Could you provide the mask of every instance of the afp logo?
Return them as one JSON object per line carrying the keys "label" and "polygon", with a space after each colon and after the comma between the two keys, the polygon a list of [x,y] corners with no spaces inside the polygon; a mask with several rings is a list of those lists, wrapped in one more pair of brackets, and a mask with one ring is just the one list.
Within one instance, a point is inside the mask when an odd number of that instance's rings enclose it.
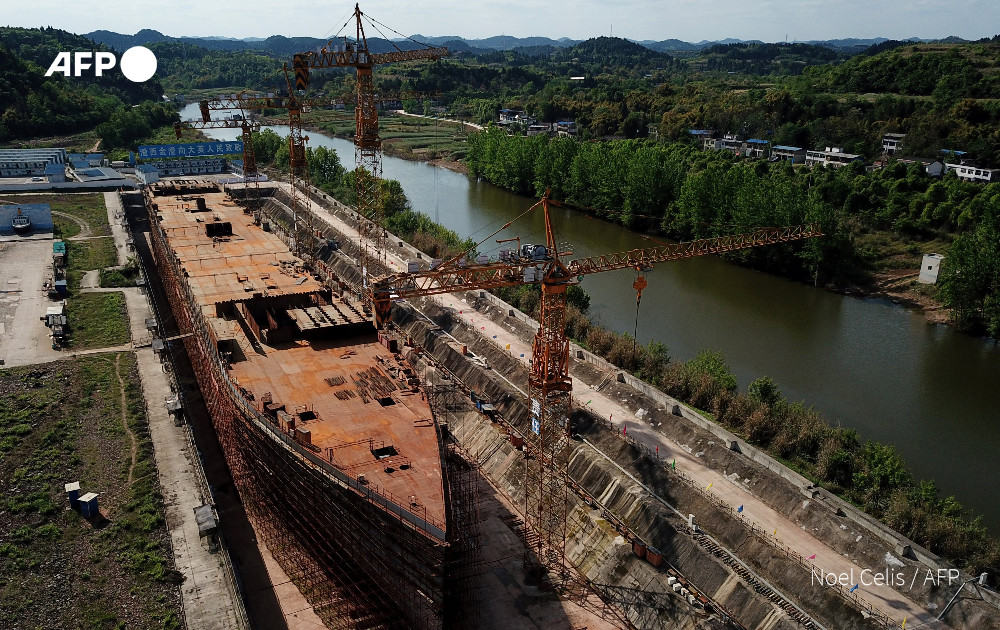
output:
{"label": "afp logo", "polygon": [[[95,76],[103,76],[104,71],[111,70],[116,64],[115,56],[112,52],[101,51],[97,52],[60,52],[47,70],[44,76],[50,76],[56,73],[61,73],[65,76],[82,76],[84,71],[92,69]],[[149,80],[154,74],[157,68],[157,59],[151,50],[143,46],[134,46],[125,51],[121,56],[120,69],[123,75],[132,82],[140,83]]]}

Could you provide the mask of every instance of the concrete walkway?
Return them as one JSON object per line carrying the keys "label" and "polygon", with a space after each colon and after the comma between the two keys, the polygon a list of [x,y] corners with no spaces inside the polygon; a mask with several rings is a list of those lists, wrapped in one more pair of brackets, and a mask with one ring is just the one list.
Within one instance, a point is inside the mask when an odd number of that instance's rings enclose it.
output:
{"label": "concrete walkway", "polygon": [[[825,572],[846,573],[857,576],[866,568],[877,571],[881,567],[861,567],[769,506],[761,499],[734,483],[721,472],[713,469],[684,447],[656,431],[626,406],[593,389],[576,377],[572,377],[573,391],[586,396],[589,409],[611,420],[616,427],[627,426],[628,434],[652,450],[658,448],[662,458],[676,461],[677,468],[701,485],[732,505],[744,505],[744,519],[767,532],[772,532],[777,541],[794,549],[804,556],[816,555],[815,564]],[[520,337],[504,326],[493,321],[472,308],[460,294],[446,295],[431,298],[443,306],[453,309],[454,315],[503,348],[508,344],[512,355],[529,367],[531,357],[531,340]],[[862,588],[857,595],[898,624],[906,617],[908,627],[946,628],[924,607],[888,586],[871,585]],[[321,212],[317,214],[352,241],[358,238],[357,232],[336,215]],[[391,250],[387,253],[389,265],[394,269],[405,269],[405,262]]]}
{"label": "concrete walkway", "polygon": [[104,192],[104,198],[108,213],[108,218],[112,233],[115,243],[117,254],[118,265],[123,265],[127,263],[129,257],[128,242],[128,235],[125,228],[122,223],[122,218],[124,214],[124,210],[121,205],[117,192]]}
{"label": "concrete walkway", "polygon": [[[165,517],[173,549],[176,568],[185,578],[181,585],[182,603],[187,627],[208,630],[242,630],[246,627],[238,611],[242,609],[235,600],[223,554],[210,552],[207,543],[200,538],[193,509],[211,500],[198,472],[201,465],[186,428],[175,426],[173,418],[166,408],[165,401],[173,395],[167,375],[150,345],[153,335],[146,329],[145,320],[153,316],[146,296],[138,287],[121,288],[90,288],[83,292],[121,291],[125,295],[132,339],[144,398],[158,476],[164,499]],[[125,250],[124,231],[112,208],[120,208],[115,193],[107,193],[105,199],[113,198],[115,204],[108,204],[109,216],[120,258]]]}

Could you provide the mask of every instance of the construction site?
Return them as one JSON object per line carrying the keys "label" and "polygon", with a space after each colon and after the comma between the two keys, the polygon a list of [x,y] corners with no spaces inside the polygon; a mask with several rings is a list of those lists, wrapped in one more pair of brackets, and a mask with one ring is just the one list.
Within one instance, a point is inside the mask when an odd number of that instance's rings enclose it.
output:
{"label": "construction site", "polygon": [[[673,399],[570,342],[565,331],[567,290],[586,275],[632,269],[638,306],[648,271],[658,264],[824,236],[816,225],[770,227],[717,238],[576,258],[559,240],[547,195],[479,242],[515,240],[518,218],[538,213],[545,218],[546,242],[505,249],[496,260],[472,251],[434,260],[386,230],[378,197],[381,153],[377,102],[372,76],[374,65],[438,59],[449,54],[443,47],[369,53],[363,29],[368,17],[355,8],[355,36],[323,50],[297,54],[286,68],[287,92],[280,95],[248,92],[201,101],[202,119],[187,126],[239,128],[244,136],[242,178],[165,178],[119,197],[157,308],[156,327],[165,354],[190,367],[190,388],[178,376],[180,418],[206,413],[256,543],[273,559],[264,588],[282,610],[279,620],[249,617],[251,626],[301,628],[732,628],[737,629],[1000,628],[996,596],[979,576],[967,576]],[[332,100],[307,97],[310,71],[336,67],[356,69],[356,206],[348,207],[309,185],[301,113]],[[254,111],[288,110],[289,181],[262,181],[253,154]],[[908,574],[906,585],[874,584],[861,591],[826,575],[887,567]],[[540,287],[541,314],[537,322],[488,291],[526,285]],[[955,571],[957,580],[916,580],[916,575]],[[214,112],[233,110],[246,115],[213,120]],[[241,594],[250,606],[255,596],[244,583]]]}

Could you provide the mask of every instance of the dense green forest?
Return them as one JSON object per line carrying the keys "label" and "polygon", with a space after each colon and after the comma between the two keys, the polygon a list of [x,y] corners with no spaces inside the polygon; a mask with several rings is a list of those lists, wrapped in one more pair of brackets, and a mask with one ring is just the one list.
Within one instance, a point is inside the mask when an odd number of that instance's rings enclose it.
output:
{"label": "dense green forest", "polygon": [[56,29],[32,29],[0,27],[0,141],[50,135],[71,134],[90,129],[130,105],[149,100],[158,100],[162,90],[155,79],[141,84],[129,81],[116,71],[101,76],[64,77],[60,75],[44,76],[46,70],[61,50],[101,50],[106,49],[82,37]]}
{"label": "dense green forest", "polygon": [[[660,139],[684,140],[689,128],[709,128],[803,147],[838,146],[873,159],[881,152],[881,136],[888,131],[907,133],[907,153],[934,157],[940,148],[963,149],[988,164],[1000,165],[1000,102],[996,98],[1000,69],[1000,40],[961,44],[919,44],[888,42],[849,58],[844,51],[802,44],[741,44],[713,46],[685,59],[652,52],[626,40],[601,38],[569,48],[544,51],[497,51],[382,71],[380,79],[390,85],[441,93],[440,101],[455,114],[483,123],[494,120],[501,107],[521,108],[544,122],[575,119],[584,138],[645,136],[652,129]],[[606,50],[615,50],[619,65],[600,62]]]}
{"label": "dense green forest", "polygon": [[749,230],[753,227],[817,223],[827,236],[821,239],[731,254],[731,260],[805,281],[842,288],[869,283],[879,261],[879,252],[867,248],[864,235],[884,231],[920,250],[919,243],[946,241],[958,233],[961,255],[947,257],[941,293],[961,329],[1000,334],[1000,276],[997,272],[997,250],[975,246],[975,239],[1000,241],[996,217],[1000,216],[1000,184],[981,185],[962,182],[950,173],[940,180],[926,176],[920,166],[895,162],[881,170],[869,172],[859,163],[840,169],[800,169],[785,162],[743,161],[723,152],[705,152],[682,144],[635,140],[582,142],[567,137],[511,136],[496,127],[469,137],[468,165],[471,173],[516,193],[537,197],[549,189],[554,197],[631,228],[680,240],[709,237]]}

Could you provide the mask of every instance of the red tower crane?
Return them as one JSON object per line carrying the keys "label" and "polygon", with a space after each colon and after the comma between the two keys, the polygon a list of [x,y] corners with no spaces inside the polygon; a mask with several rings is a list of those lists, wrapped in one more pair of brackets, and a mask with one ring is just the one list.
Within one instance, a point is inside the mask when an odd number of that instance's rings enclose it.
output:
{"label": "red tower crane", "polygon": [[[569,421],[571,382],[569,371],[569,341],[565,333],[565,319],[568,287],[586,275],[624,269],[646,270],[654,264],[822,236],[817,226],[811,225],[759,229],[746,233],[657,246],[564,261],[558,249],[550,219],[549,204],[557,204],[546,196],[530,208],[528,213],[541,205],[544,213],[546,245],[517,253],[509,260],[467,265],[464,256],[457,256],[430,270],[395,273],[376,280],[372,287],[376,326],[387,322],[394,299],[531,284],[541,284],[540,324],[533,341],[528,386],[528,402],[534,436],[526,449],[526,520],[538,535],[536,556],[565,570],[565,545],[568,502],[565,441],[572,432]],[[482,242],[509,226],[510,221]]]}
{"label": "red tower crane", "polygon": [[349,67],[356,68],[355,138],[356,171],[355,180],[358,212],[371,223],[362,222],[362,276],[374,274],[368,262],[384,263],[385,247],[385,234],[377,194],[378,181],[381,176],[381,141],[378,131],[378,102],[373,85],[373,66],[425,59],[436,60],[449,55],[448,49],[421,44],[423,48],[403,50],[397,46],[394,52],[374,53],[369,50],[363,19],[369,20],[373,25],[377,24],[370,16],[366,16],[356,4],[353,16],[357,32],[353,41],[345,37],[342,46],[336,49],[329,43],[318,52],[312,51],[294,55],[295,86],[297,90],[308,90],[310,69]]}

